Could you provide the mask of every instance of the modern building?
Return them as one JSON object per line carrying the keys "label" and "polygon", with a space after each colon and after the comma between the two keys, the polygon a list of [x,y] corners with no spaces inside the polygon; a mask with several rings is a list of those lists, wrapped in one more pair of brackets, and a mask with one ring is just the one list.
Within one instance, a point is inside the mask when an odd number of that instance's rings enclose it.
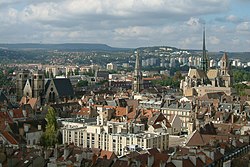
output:
{"label": "modern building", "polygon": [[108,122],[106,126],[98,125],[93,125],[83,126],[82,124],[69,126],[65,126],[62,130],[63,139],[63,143],[73,143],[78,146],[93,148],[99,148],[104,150],[113,151],[118,155],[125,155],[129,150],[129,146],[136,145],[136,148],[141,149],[158,148],[165,151],[168,147],[169,139],[169,134],[163,132],[159,133],[145,132],[144,125],[142,124],[138,124],[122,122]]}
{"label": "modern building", "polygon": [[116,72],[117,68],[117,65],[113,63],[108,63],[106,67],[108,71],[109,70],[115,70]]}

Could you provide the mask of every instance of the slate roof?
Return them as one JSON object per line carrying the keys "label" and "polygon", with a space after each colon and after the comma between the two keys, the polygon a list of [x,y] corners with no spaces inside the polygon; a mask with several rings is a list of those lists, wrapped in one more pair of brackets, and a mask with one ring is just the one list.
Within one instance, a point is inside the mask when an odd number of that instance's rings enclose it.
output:
{"label": "slate roof", "polygon": [[202,79],[203,78],[207,78],[207,76],[203,70],[198,69],[194,69],[190,68],[188,74],[189,77],[192,78]]}
{"label": "slate roof", "polygon": [[0,102],[4,103],[2,102],[6,101],[7,103],[8,100],[6,96],[3,92],[4,91],[0,90]]}
{"label": "slate roof", "polygon": [[57,90],[58,93],[60,97],[67,96],[73,96],[74,94],[73,88],[71,83],[69,79],[67,78],[56,78],[54,79],[53,80],[53,81]]}

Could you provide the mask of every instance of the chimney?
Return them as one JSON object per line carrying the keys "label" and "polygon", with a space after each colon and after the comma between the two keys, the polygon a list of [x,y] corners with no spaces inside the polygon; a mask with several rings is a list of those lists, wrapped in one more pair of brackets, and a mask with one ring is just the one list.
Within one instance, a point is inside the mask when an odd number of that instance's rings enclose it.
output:
{"label": "chimney", "polygon": [[234,121],[234,113],[231,113],[231,122],[233,125]]}
{"label": "chimney", "polygon": [[56,143],[54,150],[54,156],[57,160],[58,156],[58,150],[57,145]]}
{"label": "chimney", "polygon": [[42,130],[41,126],[42,127],[40,124],[39,124],[37,128],[38,130]]}
{"label": "chimney", "polygon": [[181,107],[184,108],[184,102],[181,102]]}
{"label": "chimney", "polygon": [[24,124],[24,132],[28,133],[27,132],[29,131],[29,126],[31,125],[27,124]]}
{"label": "chimney", "polygon": [[26,118],[27,117],[27,113],[25,109],[23,109],[22,112],[24,117]]}
{"label": "chimney", "polygon": [[65,144],[64,146],[64,152],[63,157],[65,161],[69,155],[69,149]]}
{"label": "chimney", "polygon": [[129,111],[129,106],[126,106],[126,115],[128,115]]}
{"label": "chimney", "polygon": [[220,148],[220,153],[224,155],[225,153],[225,149],[224,148]]}
{"label": "chimney", "polygon": [[9,113],[12,118],[13,118],[14,114],[13,116],[13,110],[10,110]]}
{"label": "chimney", "polygon": [[146,166],[151,167],[152,167],[152,166],[154,162],[154,156],[150,155],[148,157],[148,165]]}
{"label": "chimney", "polygon": [[176,108],[179,108],[179,102],[177,100],[176,104]]}

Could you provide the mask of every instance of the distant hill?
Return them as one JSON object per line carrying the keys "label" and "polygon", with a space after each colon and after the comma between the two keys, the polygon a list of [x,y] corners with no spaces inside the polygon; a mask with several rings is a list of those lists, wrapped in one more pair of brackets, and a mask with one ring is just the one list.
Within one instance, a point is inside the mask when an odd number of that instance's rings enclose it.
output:
{"label": "distant hill", "polygon": [[40,49],[45,50],[54,50],[73,51],[123,51],[130,50],[132,49],[124,48],[117,48],[109,46],[105,44],[100,44],[82,43],[72,43],[54,44],[47,44],[29,43],[18,43],[16,44],[0,44],[0,48],[9,49],[16,50],[14,49],[21,50],[36,50]]}

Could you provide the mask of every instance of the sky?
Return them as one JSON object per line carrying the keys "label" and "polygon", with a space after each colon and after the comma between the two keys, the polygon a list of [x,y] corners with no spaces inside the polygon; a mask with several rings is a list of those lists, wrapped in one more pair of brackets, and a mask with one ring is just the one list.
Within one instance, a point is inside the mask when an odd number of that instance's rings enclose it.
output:
{"label": "sky", "polygon": [[206,47],[208,51],[250,51],[250,11],[250,0],[0,0],[0,43],[103,43],[114,47],[133,48],[144,46],[171,46],[186,49],[202,49],[202,35],[203,27],[205,24],[206,30]]}

